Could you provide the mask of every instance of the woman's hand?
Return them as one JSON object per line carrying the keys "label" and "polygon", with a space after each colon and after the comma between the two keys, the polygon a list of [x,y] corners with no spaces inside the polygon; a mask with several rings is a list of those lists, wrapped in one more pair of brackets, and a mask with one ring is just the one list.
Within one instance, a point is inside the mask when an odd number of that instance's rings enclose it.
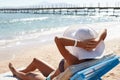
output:
{"label": "woman's hand", "polygon": [[99,43],[101,41],[100,38],[95,38],[97,39],[91,39],[85,40],[81,42],[81,46],[80,47],[88,51],[90,51],[94,49],[95,47],[96,49],[96,47]]}
{"label": "woman's hand", "polygon": [[97,45],[98,45],[100,41],[105,39],[107,34],[107,29],[103,29],[99,34],[97,38],[93,39],[89,39],[84,41],[78,41],[78,45],[79,43],[78,47],[82,48],[88,51],[90,51],[97,47]]}

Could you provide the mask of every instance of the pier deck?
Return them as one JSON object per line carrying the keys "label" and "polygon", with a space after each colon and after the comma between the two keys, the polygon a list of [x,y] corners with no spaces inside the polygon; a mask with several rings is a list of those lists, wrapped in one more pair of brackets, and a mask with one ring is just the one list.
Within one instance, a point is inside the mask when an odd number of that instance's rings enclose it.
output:
{"label": "pier deck", "polygon": [[0,13],[27,13],[42,14],[59,14],[74,15],[96,15],[100,14],[98,15],[102,14],[116,16],[120,16],[120,7],[41,7],[39,8],[2,8],[0,9]]}

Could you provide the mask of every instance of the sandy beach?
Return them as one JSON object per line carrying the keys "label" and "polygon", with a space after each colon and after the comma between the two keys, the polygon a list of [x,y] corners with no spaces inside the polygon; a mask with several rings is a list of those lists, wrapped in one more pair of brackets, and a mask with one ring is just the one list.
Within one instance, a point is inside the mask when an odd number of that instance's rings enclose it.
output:
{"label": "sandy beach", "polygon": [[[15,53],[19,54],[17,55],[13,58],[12,59],[4,60],[0,62],[0,73],[3,73],[9,71],[8,64],[10,62],[12,62],[16,68],[26,67],[33,59],[33,58],[37,58],[46,62],[55,68],[57,68],[57,66],[59,63],[59,62],[62,58],[62,57],[59,52],[54,42],[50,42],[52,43],[49,43],[46,45],[41,44],[37,45],[26,45],[22,47],[20,47],[14,50],[14,49],[6,51],[0,52],[1,53]],[[105,41],[106,49],[105,49],[107,53],[112,53],[113,51],[116,55],[120,55],[120,37],[116,37],[118,38],[115,38],[108,40]],[[117,66],[104,76],[103,75],[103,80],[119,80],[120,76],[120,65]],[[111,23],[111,27],[112,26],[115,24],[117,25],[118,27],[120,23],[118,25],[116,24],[118,23]],[[109,26],[108,23],[103,24]],[[100,25],[98,24],[92,24],[95,25]]]}

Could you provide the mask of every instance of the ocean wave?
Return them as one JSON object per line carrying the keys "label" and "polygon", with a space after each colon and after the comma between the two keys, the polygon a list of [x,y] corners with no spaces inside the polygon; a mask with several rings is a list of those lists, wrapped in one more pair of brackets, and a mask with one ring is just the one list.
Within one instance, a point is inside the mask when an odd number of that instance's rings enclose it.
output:
{"label": "ocean wave", "polygon": [[3,21],[5,20],[1,21],[0,20],[0,24],[5,24],[12,23],[21,22],[25,22],[36,21],[40,21],[48,19],[48,17],[39,17],[37,18],[28,18],[16,19],[9,20]]}
{"label": "ocean wave", "polygon": [[14,19],[9,21],[10,23],[19,22],[26,22],[31,21],[35,21],[42,20],[40,21],[48,19],[48,17],[39,17],[37,18],[26,18],[18,19]]}
{"label": "ocean wave", "polygon": [[6,39],[4,39],[0,40],[0,48],[3,47],[3,48],[8,47],[12,47],[14,45],[21,45],[23,41],[24,42],[29,40],[34,41],[33,39],[37,39],[40,41],[38,42],[43,42],[44,40],[44,42],[49,40],[52,39],[53,39],[53,37],[57,34],[62,33],[67,27],[68,26],[61,28],[50,28],[48,31],[48,29],[34,30],[32,31],[22,32],[18,35],[12,37],[14,38]]}

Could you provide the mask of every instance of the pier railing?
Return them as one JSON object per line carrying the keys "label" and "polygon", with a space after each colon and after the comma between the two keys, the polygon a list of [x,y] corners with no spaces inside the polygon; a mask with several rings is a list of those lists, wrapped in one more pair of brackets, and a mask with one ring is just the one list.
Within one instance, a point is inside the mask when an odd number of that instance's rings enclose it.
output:
{"label": "pier railing", "polygon": [[42,7],[40,8],[2,8],[0,9],[0,13],[27,13],[42,14],[57,14],[72,15],[94,15],[92,16],[97,15],[105,15],[116,16],[120,16],[120,7]]}

